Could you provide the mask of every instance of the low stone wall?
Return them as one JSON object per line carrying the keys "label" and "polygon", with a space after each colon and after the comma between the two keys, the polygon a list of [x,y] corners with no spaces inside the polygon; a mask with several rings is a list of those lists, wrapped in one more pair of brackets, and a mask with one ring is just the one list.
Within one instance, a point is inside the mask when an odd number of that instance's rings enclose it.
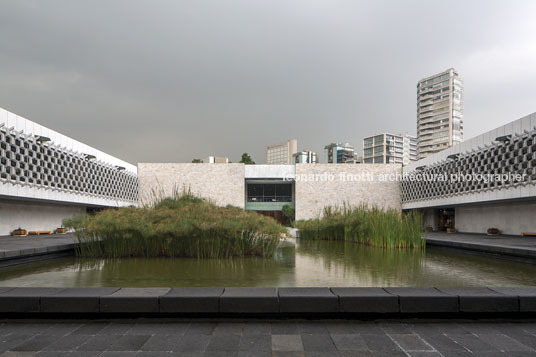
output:
{"label": "low stone wall", "polygon": [[35,316],[46,314],[90,314],[125,314],[129,316],[150,314],[195,315],[304,315],[320,315],[328,317],[348,316],[352,314],[402,316],[428,314],[452,317],[462,314],[487,314],[491,317],[497,317],[497,313],[516,314],[522,316],[536,312],[536,287],[490,288],[483,287],[451,288],[407,288],[403,287],[383,288],[331,288],[327,287],[261,288],[105,288],[20,288],[0,287],[0,315],[25,314]]}
{"label": "low stone wall", "polygon": [[315,218],[320,214],[325,206],[334,205],[341,205],[345,203],[352,205],[358,205],[363,204],[385,208],[401,209],[401,199],[400,182],[394,179],[397,174],[401,174],[402,170],[401,165],[395,164],[301,164],[296,164],[296,182],[295,187],[296,209],[296,220]]}
{"label": "low stone wall", "polygon": [[222,206],[229,205],[244,208],[245,200],[245,189],[244,164],[234,163],[229,164],[177,163],[138,163],[139,199],[141,204],[150,204],[157,198],[170,196],[176,190],[190,189],[193,193],[210,200],[216,204]]}

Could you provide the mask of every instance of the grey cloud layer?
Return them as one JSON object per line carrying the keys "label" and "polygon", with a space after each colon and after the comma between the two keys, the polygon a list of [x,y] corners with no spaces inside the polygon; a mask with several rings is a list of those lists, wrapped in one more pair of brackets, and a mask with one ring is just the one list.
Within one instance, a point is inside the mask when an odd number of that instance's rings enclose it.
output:
{"label": "grey cloud layer", "polygon": [[0,106],[134,163],[139,162],[181,162],[211,154],[226,155],[235,161],[246,150],[259,162],[264,162],[264,145],[297,137],[300,149],[309,148],[321,153],[324,144],[334,141],[348,141],[359,147],[363,136],[385,131],[415,133],[415,85],[420,78],[451,67],[456,67],[465,81],[466,137],[470,137],[536,110],[536,83],[535,4],[530,1],[503,2],[313,1],[41,1],[0,1]]}

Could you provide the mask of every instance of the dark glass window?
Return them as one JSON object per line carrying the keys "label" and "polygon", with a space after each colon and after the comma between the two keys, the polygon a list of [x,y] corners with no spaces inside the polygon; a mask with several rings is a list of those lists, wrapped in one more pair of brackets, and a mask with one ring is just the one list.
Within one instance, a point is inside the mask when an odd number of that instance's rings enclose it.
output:
{"label": "dark glass window", "polygon": [[247,184],[247,198],[248,202],[292,202],[292,184]]}

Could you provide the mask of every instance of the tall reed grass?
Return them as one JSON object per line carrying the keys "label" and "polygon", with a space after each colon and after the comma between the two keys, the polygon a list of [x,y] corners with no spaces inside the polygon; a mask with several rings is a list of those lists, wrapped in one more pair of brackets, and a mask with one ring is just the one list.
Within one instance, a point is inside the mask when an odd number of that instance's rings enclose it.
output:
{"label": "tall reed grass", "polygon": [[365,205],[357,206],[344,205],[340,206],[329,206],[324,208],[322,216],[311,220],[299,221],[295,224],[300,232],[300,239],[311,240],[317,239],[328,240],[345,240],[385,248],[424,248],[425,244],[422,236],[421,215],[416,213],[403,214],[393,209],[384,210],[377,208],[369,208]]}
{"label": "tall reed grass", "polygon": [[272,256],[282,234],[286,231],[273,219],[232,206],[220,207],[197,196],[188,191],[174,192],[171,197],[159,199],[149,206],[139,207],[128,207],[104,210],[93,215],[82,215],[63,221],[64,226],[73,230],[80,243],[77,249],[77,256],[96,258],[144,257],[178,257],[217,258],[239,256]]}

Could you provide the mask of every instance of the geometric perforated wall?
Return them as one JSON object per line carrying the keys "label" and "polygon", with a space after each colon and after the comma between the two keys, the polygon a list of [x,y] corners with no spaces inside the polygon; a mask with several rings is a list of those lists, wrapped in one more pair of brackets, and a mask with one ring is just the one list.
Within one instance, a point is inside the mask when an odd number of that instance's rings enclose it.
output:
{"label": "geometric perforated wall", "polygon": [[52,190],[131,202],[135,204],[138,200],[138,180],[135,174],[112,165],[89,157],[82,153],[73,152],[57,145],[50,141],[40,142],[32,135],[28,135],[8,128],[0,122],[0,183],[9,183],[15,185],[29,186]]}
{"label": "geometric perforated wall", "polygon": [[476,193],[528,185],[536,185],[536,126],[528,130],[524,130],[522,134],[507,135],[504,142],[496,141],[492,143],[465,153],[460,153],[451,158],[447,158],[411,172],[431,177],[444,174],[448,177],[452,175],[470,175],[474,174],[491,175],[525,174],[524,179],[519,181],[511,180],[490,180],[486,182],[479,180],[411,180],[405,177],[402,182],[402,202],[406,203],[422,201],[438,198],[445,198],[472,193]]}

